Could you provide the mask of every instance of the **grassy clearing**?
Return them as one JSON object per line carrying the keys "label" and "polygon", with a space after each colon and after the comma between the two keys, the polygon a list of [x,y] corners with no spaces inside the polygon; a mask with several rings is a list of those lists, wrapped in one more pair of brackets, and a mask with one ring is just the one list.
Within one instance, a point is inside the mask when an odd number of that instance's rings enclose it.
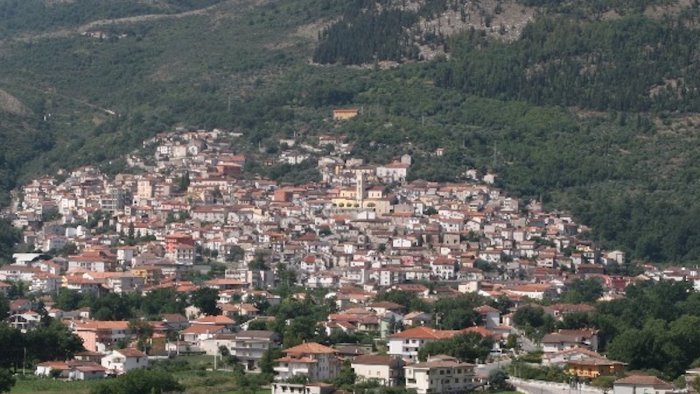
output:
{"label": "grassy clearing", "polygon": [[33,377],[29,378],[18,379],[16,384],[11,391],[11,393],[39,393],[46,394],[63,393],[86,394],[90,392],[90,389],[96,385],[98,381],[87,381],[83,382],[77,381],[63,381],[44,378],[38,378]]}
{"label": "grassy clearing", "polygon": [[[256,394],[269,393],[269,390],[260,389],[254,392],[248,390],[242,391],[238,389],[235,377],[232,372],[220,371],[208,371],[196,369],[197,361],[191,361],[193,365],[193,370],[172,373],[185,387],[185,392],[195,394],[225,393],[242,394]],[[82,382],[80,381],[68,381],[56,380],[45,378],[30,377],[23,379],[19,379],[10,393],[27,394],[33,393],[50,394],[68,393],[77,394],[88,394],[93,387],[99,383],[99,380]],[[195,358],[200,356],[186,356],[189,358]]]}

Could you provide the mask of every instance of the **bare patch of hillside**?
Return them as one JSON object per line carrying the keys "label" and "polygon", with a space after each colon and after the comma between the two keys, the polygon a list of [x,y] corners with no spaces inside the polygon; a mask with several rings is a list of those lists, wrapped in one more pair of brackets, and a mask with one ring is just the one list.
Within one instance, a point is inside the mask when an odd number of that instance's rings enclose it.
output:
{"label": "bare patch of hillside", "polygon": [[10,113],[16,115],[24,116],[28,115],[32,113],[31,109],[30,109],[18,99],[4,90],[0,89],[0,111]]}

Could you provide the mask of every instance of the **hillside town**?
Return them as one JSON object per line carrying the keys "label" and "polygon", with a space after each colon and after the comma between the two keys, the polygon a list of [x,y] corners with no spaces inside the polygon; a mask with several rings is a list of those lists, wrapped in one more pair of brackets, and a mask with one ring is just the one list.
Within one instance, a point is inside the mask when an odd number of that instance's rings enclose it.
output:
{"label": "hillside town", "polygon": [[[461,393],[490,387],[498,370],[509,370],[508,384],[524,392],[551,392],[574,388],[587,392],[603,393],[592,381],[611,376],[614,393],[673,393],[678,389],[667,381],[628,368],[628,364],[600,354],[598,329],[588,325],[569,328],[570,317],[593,313],[595,303],[623,299],[629,286],[645,282],[676,281],[700,290],[700,271],[691,268],[642,266],[631,274],[623,251],[603,249],[588,236],[590,230],[565,213],[547,211],[539,201],[523,201],[497,188],[497,174],[466,167],[460,183],[437,183],[411,179],[412,156],[408,153],[378,165],[351,155],[352,147],[341,135],[320,135],[316,141],[289,139],[279,141],[281,149],[258,164],[296,166],[313,161],[321,180],[293,185],[256,176],[249,171],[251,156],[236,149],[236,133],[222,130],[176,131],[144,141],[144,155],[129,155],[130,170],[112,177],[88,166],[29,181],[15,192],[13,203],[5,214],[22,233],[22,253],[15,253],[13,263],[0,266],[0,293],[11,299],[6,324],[25,333],[37,329],[45,318],[60,321],[82,340],[83,349],[68,359],[37,360],[33,374],[55,379],[88,380],[124,374],[159,362],[197,354],[215,359],[214,368],[239,368],[246,374],[272,373],[271,393],[341,393],[336,379],[351,372],[355,382],[367,382],[417,393]],[[67,294],[98,300],[107,297],[145,297],[168,290],[181,302],[182,309],[129,319],[104,320],[111,314],[85,306],[66,311],[57,300]],[[562,383],[548,383],[519,374],[514,360],[526,354],[538,354],[537,368],[558,368],[566,377]],[[546,328],[521,324],[523,311],[541,309],[551,325]],[[593,300],[575,301],[569,296],[584,283],[600,286]],[[291,305],[315,310],[280,319]],[[467,356],[456,353],[466,341],[471,346]],[[295,319],[304,324],[308,335],[298,334]],[[700,369],[690,370],[685,379],[700,375]],[[349,116],[347,110],[336,114],[339,119]]]}

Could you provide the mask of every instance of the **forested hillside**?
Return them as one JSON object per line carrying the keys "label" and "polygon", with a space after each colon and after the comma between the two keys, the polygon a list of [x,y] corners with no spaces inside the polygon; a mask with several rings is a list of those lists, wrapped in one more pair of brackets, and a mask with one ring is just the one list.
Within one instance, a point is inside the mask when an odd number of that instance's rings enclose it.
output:
{"label": "forested hillside", "polygon": [[99,0],[59,1],[35,0],[3,0],[0,4],[0,38],[11,36],[23,32],[33,32],[46,31],[60,27],[72,27],[94,21],[104,19],[122,18],[141,15],[166,13],[172,14],[214,5],[222,0],[166,0],[157,2],[140,0],[103,1]]}
{"label": "forested hillside", "polygon": [[[291,0],[283,2],[236,0],[208,1],[111,2],[91,1],[61,2],[0,0],[0,88],[17,98],[29,110],[22,113],[0,112],[0,139],[13,143],[0,145],[0,187],[4,193],[29,177],[89,163],[100,164],[112,172],[122,169],[118,156],[139,147],[144,139],[175,126],[235,128],[243,133],[236,149],[276,151],[279,138],[295,135],[310,142],[317,133],[345,133],[355,144],[355,153],[374,161],[388,161],[397,153],[411,152],[415,159],[410,178],[457,180],[469,165],[495,170],[503,187],[521,196],[543,199],[550,207],[568,209],[593,228],[592,239],[627,250],[634,259],[696,263],[700,258],[700,204],[695,197],[700,191],[697,129],[700,119],[697,26],[697,4],[647,0],[579,2],[527,0],[480,1],[452,0],[389,1]],[[79,26],[100,19],[155,14],[166,15],[160,19],[116,22],[106,27],[106,36],[82,35]],[[328,121],[331,108],[343,105],[362,106],[363,115],[340,126]],[[382,71],[381,67],[349,67],[345,64],[373,64],[387,59],[402,65]],[[448,52],[430,61],[419,61],[430,45]],[[31,9],[47,20],[43,25],[28,20]],[[448,150],[439,160],[428,154],[440,146]],[[282,174],[289,169],[275,168],[272,172],[281,179],[298,179]]]}

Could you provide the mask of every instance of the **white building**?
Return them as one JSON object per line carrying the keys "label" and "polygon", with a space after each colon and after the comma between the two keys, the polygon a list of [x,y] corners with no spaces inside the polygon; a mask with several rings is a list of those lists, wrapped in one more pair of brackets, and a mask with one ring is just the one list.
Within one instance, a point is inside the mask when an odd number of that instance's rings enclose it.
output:
{"label": "white building", "polygon": [[272,331],[256,330],[250,330],[248,331],[242,331],[235,334],[223,334],[215,335],[213,338],[200,341],[200,349],[204,351],[208,355],[220,354],[220,347],[223,346],[229,350],[230,355],[235,356],[244,364],[247,370],[256,370],[259,368],[258,364],[265,352],[272,348],[278,347],[280,336]]}
{"label": "white building", "polygon": [[376,176],[384,181],[393,182],[403,182],[406,178],[408,169],[410,166],[409,164],[397,162],[394,162],[389,164],[377,167],[376,172]]}
{"label": "white building", "polygon": [[413,362],[417,361],[418,351],[424,344],[443,339],[447,339],[451,338],[458,333],[458,331],[448,330],[438,330],[428,327],[422,326],[408,329],[398,333],[394,334],[389,337],[389,349],[388,354],[392,356],[398,356],[409,362]]}
{"label": "white building", "polygon": [[403,366],[403,363],[400,358],[383,355],[363,355],[354,358],[350,364],[357,377],[358,381],[376,381],[383,386],[396,386],[399,382],[400,371]]}
{"label": "white building", "polygon": [[330,379],[336,377],[340,370],[341,362],[335,354],[335,350],[329,347],[313,342],[309,342],[284,350],[285,356],[276,360],[279,364],[273,370],[278,374],[276,380],[283,381],[297,375],[306,375],[310,381],[316,381]]}
{"label": "white building", "polygon": [[440,393],[453,393],[469,392],[475,387],[474,378],[474,364],[463,363],[454,358],[447,356],[437,356],[425,362],[405,366],[406,389],[412,389],[416,390],[417,394]]}
{"label": "white building", "polygon": [[108,370],[113,374],[120,375],[132,370],[137,369],[147,368],[149,363],[147,355],[133,348],[122,349],[114,350],[109,354],[102,358],[101,362],[102,366]]}

